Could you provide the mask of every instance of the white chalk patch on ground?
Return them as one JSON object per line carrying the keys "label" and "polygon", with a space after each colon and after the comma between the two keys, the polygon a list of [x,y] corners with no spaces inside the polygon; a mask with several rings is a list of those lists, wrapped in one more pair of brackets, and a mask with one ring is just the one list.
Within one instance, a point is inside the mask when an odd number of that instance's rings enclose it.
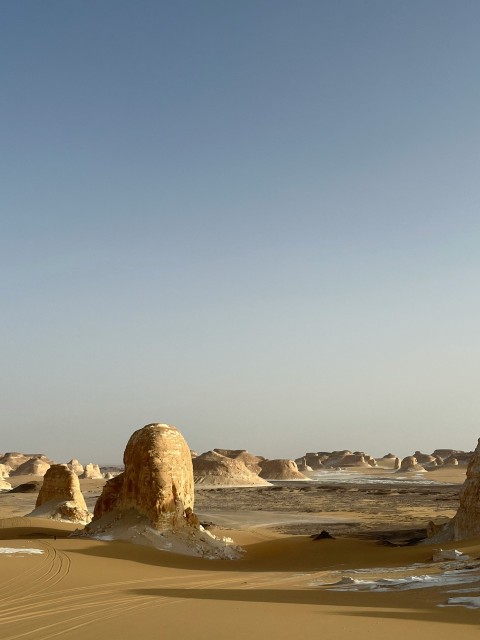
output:
{"label": "white chalk patch on ground", "polygon": [[[467,564],[468,556],[457,556],[458,560],[454,562],[443,563],[436,566],[437,572],[431,563],[418,563],[405,567],[375,568],[369,568],[346,571],[337,571],[329,574],[329,576],[312,581],[310,585],[337,591],[374,591],[378,592],[397,591],[435,587],[454,587],[450,592],[456,594],[471,591],[472,586],[467,590],[461,590],[457,588],[461,585],[474,585],[474,588],[480,588],[480,562],[471,562]],[[398,577],[391,577],[392,573],[404,573]],[[331,581],[336,578],[335,582]]]}
{"label": "white chalk patch on ground", "polygon": [[474,609],[480,608],[480,597],[457,597],[453,598],[449,598],[446,604],[440,604],[437,606],[441,607],[458,606],[462,606],[467,608]]}
{"label": "white chalk patch on ground", "polygon": [[0,554],[8,554],[6,555],[15,554],[43,554],[44,552],[43,550],[34,548],[18,548],[4,547],[0,547]]}
{"label": "white chalk patch on ground", "polygon": [[362,474],[340,470],[337,471],[331,470],[329,471],[322,471],[306,472],[311,481],[317,484],[321,484],[334,482],[340,484],[349,484],[356,483],[380,485],[385,484],[406,484],[410,485],[415,484],[427,485],[448,484],[447,482],[440,482],[427,479],[427,475],[424,471],[410,474],[402,475],[392,472],[386,477],[381,477],[374,475]]}

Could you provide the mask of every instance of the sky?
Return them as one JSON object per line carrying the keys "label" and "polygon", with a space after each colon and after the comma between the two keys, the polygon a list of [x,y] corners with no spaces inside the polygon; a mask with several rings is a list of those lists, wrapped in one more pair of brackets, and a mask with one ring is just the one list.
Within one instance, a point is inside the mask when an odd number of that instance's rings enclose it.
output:
{"label": "sky", "polygon": [[478,0],[242,0],[85,0],[0,0],[0,386],[1,392],[0,451],[43,452],[60,462],[72,458],[103,463],[120,462],[129,434],[147,423],[159,422],[177,425],[192,449],[243,448],[268,457],[297,457],[308,451],[351,449],[378,455],[448,447],[472,450],[480,434],[480,297],[480,41]]}

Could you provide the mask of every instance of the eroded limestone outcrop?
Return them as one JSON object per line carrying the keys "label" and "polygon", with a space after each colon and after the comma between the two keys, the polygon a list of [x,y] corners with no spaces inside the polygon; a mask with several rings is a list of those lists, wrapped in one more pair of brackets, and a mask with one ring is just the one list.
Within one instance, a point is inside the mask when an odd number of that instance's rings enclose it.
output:
{"label": "eroded limestone outcrop", "polygon": [[84,472],[85,470],[83,465],[76,459],[72,459],[67,464],[69,468],[73,470],[76,474],[77,476],[81,476]]}
{"label": "eroded limestone outcrop", "polygon": [[467,538],[480,536],[480,438],[478,443],[467,469],[466,476],[460,495],[460,503],[459,508],[451,523],[452,536],[454,540],[459,540]]}
{"label": "eroded limestone outcrop", "polygon": [[424,467],[418,463],[417,459],[413,456],[408,456],[402,459],[399,471],[403,473],[408,472],[421,472],[425,471]]}
{"label": "eroded limestone outcrop", "polygon": [[3,477],[0,477],[0,491],[10,491],[12,488],[10,483],[6,481]]}
{"label": "eroded limestone outcrop", "polygon": [[94,509],[94,519],[85,531],[87,535],[100,539],[104,537],[127,540],[163,549],[196,555],[225,558],[238,557],[239,550],[226,540],[219,540],[203,529],[193,511],[194,503],[194,489],[193,470],[190,451],[181,433],[171,425],[154,423],[147,425],[133,433],[127,444],[124,455],[124,471],[106,483]]}
{"label": "eroded limestone outcrop", "polygon": [[98,464],[90,463],[85,466],[83,473],[80,476],[81,479],[102,479],[103,475],[100,469]]}
{"label": "eroded limestone outcrop", "polygon": [[260,477],[269,480],[308,480],[310,479],[299,471],[297,465],[293,460],[283,459],[275,459],[273,460],[266,460],[261,462],[261,468]]}
{"label": "eroded limestone outcrop", "polygon": [[193,471],[195,484],[210,485],[225,485],[234,486],[257,485],[268,485],[268,482],[249,469],[239,457],[235,458],[231,458],[221,454],[214,450],[202,454],[193,460]]}
{"label": "eroded limestone outcrop", "polygon": [[2,464],[0,464],[0,479],[3,479],[9,477],[11,469],[8,465]]}
{"label": "eroded limestone outcrop", "polygon": [[46,472],[50,467],[53,461],[43,455],[32,457],[21,464],[14,470],[9,475],[14,476],[29,475],[44,476]]}
{"label": "eroded limestone outcrop", "polygon": [[91,521],[92,516],[89,512],[80,488],[78,477],[74,471],[65,464],[51,465],[45,474],[42,486],[37,497],[35,508],[30,516],[42,517],[57,520],[72,522],[80,524],[86,524]]}

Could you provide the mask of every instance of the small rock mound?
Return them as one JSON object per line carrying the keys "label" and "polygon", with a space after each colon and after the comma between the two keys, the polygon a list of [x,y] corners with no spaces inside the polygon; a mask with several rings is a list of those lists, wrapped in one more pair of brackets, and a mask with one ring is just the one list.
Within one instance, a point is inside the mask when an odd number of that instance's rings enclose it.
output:
{"label": "small rock mound", "polygon": [[6,478],[9,477],[9,476],[11,469],[9,466],[2,464],[0,464],[0,479]]}
{"label": "small rock mound", "polygon": [[12,489],[11,484],[4,479],[5,478],[0,477],[0,491],[9,491]]}
{"label": "small rock mound", "polygon": [[88,510],[80,486],[77,474],[66,464],[51,465],[45,474],[43,483],[36,501],[35,510],[28,515],[36,517],[45,517],[50,519],[85,524],[91,521],[92,515]]}
{"label": "small rock mound", "polygon": [[261,462],[261,468],[260,477],[269,480],[307,480],[310,479],[299,471],[297,465],[293,460],[283,459],[275,459],[273,460],[266,460]]}
{"label": "small rock mound", "polygon": [[72,459],[67,464],[67,466],[75,472],[77,476],[81,476],[84,472],[85,471],[83,465],[76,459]]}
{"label": "small rock mound", "polygon": [[459,464],[458,459],[453,456],[449,456],[444,462],[444,465],[447,466],[459,466]]}
{"label": "small rock mound", "polygon": [[399,472],[421,472],[426,471],[422,465],[418,464],[417,459],[413,456],[407,456],[402,460]]}
{"label": "small rock mound", "polygon": [[229,485],[234,486],[257,485],[268,485],[267,481],[261,478],[255,473],[250,470],[239,458],[232,458],[222,455],[215,450],[201,454],[193,460],[193,471],[195,484],[210,485]]}
{"label": "small rock mound", "polygon": [[416,459],[418,464],[425,465],[427,465],[431,464],[435,465],[437,464],[437,460],[436,456],[431,455],[423,453],[419,451],[416,451],[413,455]]}
{"label": "small rock mound", "polygon": [[83,473],[80,476],[81,479],[103,479],[103,475],[100,469],[98,464],[90,463],[85,466]]}
{"label": "small rock mound", "polygon": [[219,540],[203,529],[193,511],[194,501],[193,469],[190,451],[180,432],[174,426],[154,423],[134,432],[127,443],[124,455],[125,471],[107,482],[95,506],[93,522],[86,528],[86,535],[100,539],[104,537],[127,540],[175,552],[214,558],[233,558],[239,556],[239,549],[233,546],[226,540]]}

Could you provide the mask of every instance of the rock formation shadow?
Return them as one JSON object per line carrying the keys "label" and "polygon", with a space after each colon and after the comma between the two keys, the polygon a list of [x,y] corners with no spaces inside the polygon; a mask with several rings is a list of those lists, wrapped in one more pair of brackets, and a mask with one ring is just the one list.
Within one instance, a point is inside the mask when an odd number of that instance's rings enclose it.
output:
{"label": "rock formation shadow", "polygon": [[[134,589],[129,591],[130,595],[178,599],[192,599],[233,602],[249,602],[279,604],[333,606],[342,608],[340,615],[413,621],[442,623],[449,624],[453,623],[480,627],[478,611],[461,608],[440,608],[436,605],[447,600],[447,594],[436,592],[420,598],[417,591],[402,594],[402,598],[398,599],[394,593],[385,594],[376,592],[365,593],[340,593],[321,589],[260,589],[248,588],[243,589],[189,588],[156,588]],[[318,611],[320,616],[326,615],[325,611]],[[334,611],[328,615],[337,615]]]}

